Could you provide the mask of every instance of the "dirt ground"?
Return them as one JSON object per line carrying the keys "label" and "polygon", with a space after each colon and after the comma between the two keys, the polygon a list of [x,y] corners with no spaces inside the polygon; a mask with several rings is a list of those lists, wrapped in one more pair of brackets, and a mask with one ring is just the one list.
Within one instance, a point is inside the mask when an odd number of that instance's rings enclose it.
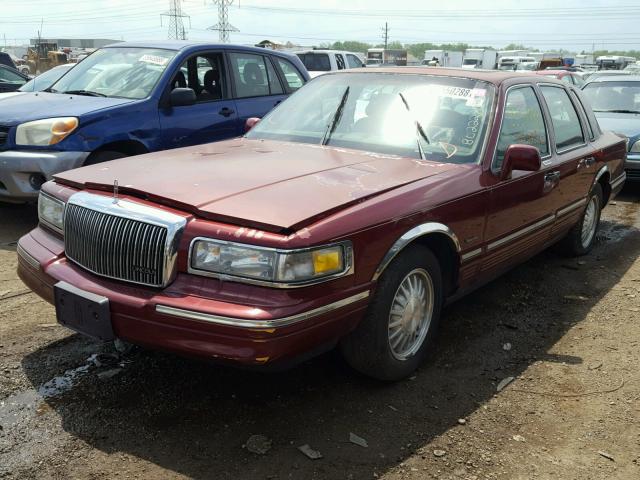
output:
{"label": "dirt ground", "polygon": [[[16,276],[15,241],[37,222],[34,207],[0,207],[0,479],[184,479],[430,479],[639,479],[640,469],[640,187],[629,188],[605,210],[596,249],[581,259],[564,259],[549,250],[446,309],[435,356],[410,379],[396,384],[381,384],[354,374],[334,351],[285,373],[267,374],[234,370],[155,352],[137,351],[119,359],[105,354],[114,350],[56,326],[53,308],[28,291]],[[265,435],[272,443],[265,455],[250,453],[245,444],[252,435]],[[306,443],[324,458],[311,461],[297,449]],[[366,440],[366,447],[349,442],[351,432]],[[498,385],[511,376],[515,379],[498,393]]]}

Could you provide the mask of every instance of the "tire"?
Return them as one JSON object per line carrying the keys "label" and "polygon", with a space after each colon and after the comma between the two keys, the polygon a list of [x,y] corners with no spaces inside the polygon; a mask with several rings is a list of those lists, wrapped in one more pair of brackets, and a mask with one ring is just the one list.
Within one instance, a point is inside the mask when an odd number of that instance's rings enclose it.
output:
{"label": "tire", "polygon": [[127,157],[128,155],[124,153],[115,151],[97,151],[90,154],[84,164],[85,166],[92,165],[116,159]]}
{"label": "tire", "polygon": [[568,256],[583,256],[590,252],[594,245],[603,206],[603,195],[602,188],[598,182],[592,189],[587,199],[587,204],[579,220],[559,244],[561,252]]}
{"label": "tire", "polygon": [[[343,356],[354,369],[370,377],[385,381],[398,381],[411,375],[424,359],[430,350],[436,334],[443,301],[442,278],[440,264],[432,252],[426,247],[414,245],[399,254],[386,269],[381,277],[364,319],[360,323],[357,328],[342,340],[340,345]],[[419,284],[423,287],[424,310],[415,310],[421,306],[415,303],[420,291]],[[418,294],[402,308],[405,291]],[[409,338],[407,347],[403,347],[403,341],[400,337]],[[407,330],[412,330],[411,335],[406,335]],[[392,313],[392,309],[403,314]]]}

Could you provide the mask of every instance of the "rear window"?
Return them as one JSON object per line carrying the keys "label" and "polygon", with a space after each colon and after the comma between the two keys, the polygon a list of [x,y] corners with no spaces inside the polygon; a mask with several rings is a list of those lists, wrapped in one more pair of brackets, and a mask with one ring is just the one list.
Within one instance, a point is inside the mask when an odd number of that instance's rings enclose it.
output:
{"label": "rear window", "polygon": [[301,60],[305,67],[309,71],[331,71],[331,65],[329,55],[324,53],[300,53],[296,55],[301,59]]}

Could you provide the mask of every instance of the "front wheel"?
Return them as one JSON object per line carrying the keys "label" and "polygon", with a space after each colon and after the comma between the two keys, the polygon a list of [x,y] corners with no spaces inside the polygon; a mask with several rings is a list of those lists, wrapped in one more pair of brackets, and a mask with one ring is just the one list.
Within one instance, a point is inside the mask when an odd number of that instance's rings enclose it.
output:
{"label": "front wheel", "polygon": [[594,245],[599,224],[603,202],[603,193],[600,184],[596,183],[587,198],[587,204],[583,213],[578,222],[569,232],[566,237],[562,240],[561,245],[562,250],[567,254],[571,256],[580,256],[585,255],[590,252]]}
{"label": "front wheel", "polygon": [[428,352],[435,336],[443,300],[441,267],[434,254],[427,248],[415,244],[397,256],[381,277],[365,317],[358,327],[341,342],[341,349],[348,363],[355,369],[368,376],[385,381],[395,381],[409,376],[420,364]]}

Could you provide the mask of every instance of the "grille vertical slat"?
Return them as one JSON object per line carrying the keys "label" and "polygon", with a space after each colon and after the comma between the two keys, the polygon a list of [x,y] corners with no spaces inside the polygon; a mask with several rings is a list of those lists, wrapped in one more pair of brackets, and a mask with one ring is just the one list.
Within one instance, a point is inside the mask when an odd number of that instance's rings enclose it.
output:
{"label": "grille vertical slat", "polygon": [[8,137],[9,135],[10,127],[4,126],[0,126],[0,148],[4,147],[7,142]]}
{"label": "grille vertical slat", "polygon": [[97,274],[112,278],[153,286],[160,286],[164,284],[165,260],[165,247],[167,236],[167,227],[101,212],[73,204],[68,204],[65,216],[65,249],[67,257],[81,266]]}

